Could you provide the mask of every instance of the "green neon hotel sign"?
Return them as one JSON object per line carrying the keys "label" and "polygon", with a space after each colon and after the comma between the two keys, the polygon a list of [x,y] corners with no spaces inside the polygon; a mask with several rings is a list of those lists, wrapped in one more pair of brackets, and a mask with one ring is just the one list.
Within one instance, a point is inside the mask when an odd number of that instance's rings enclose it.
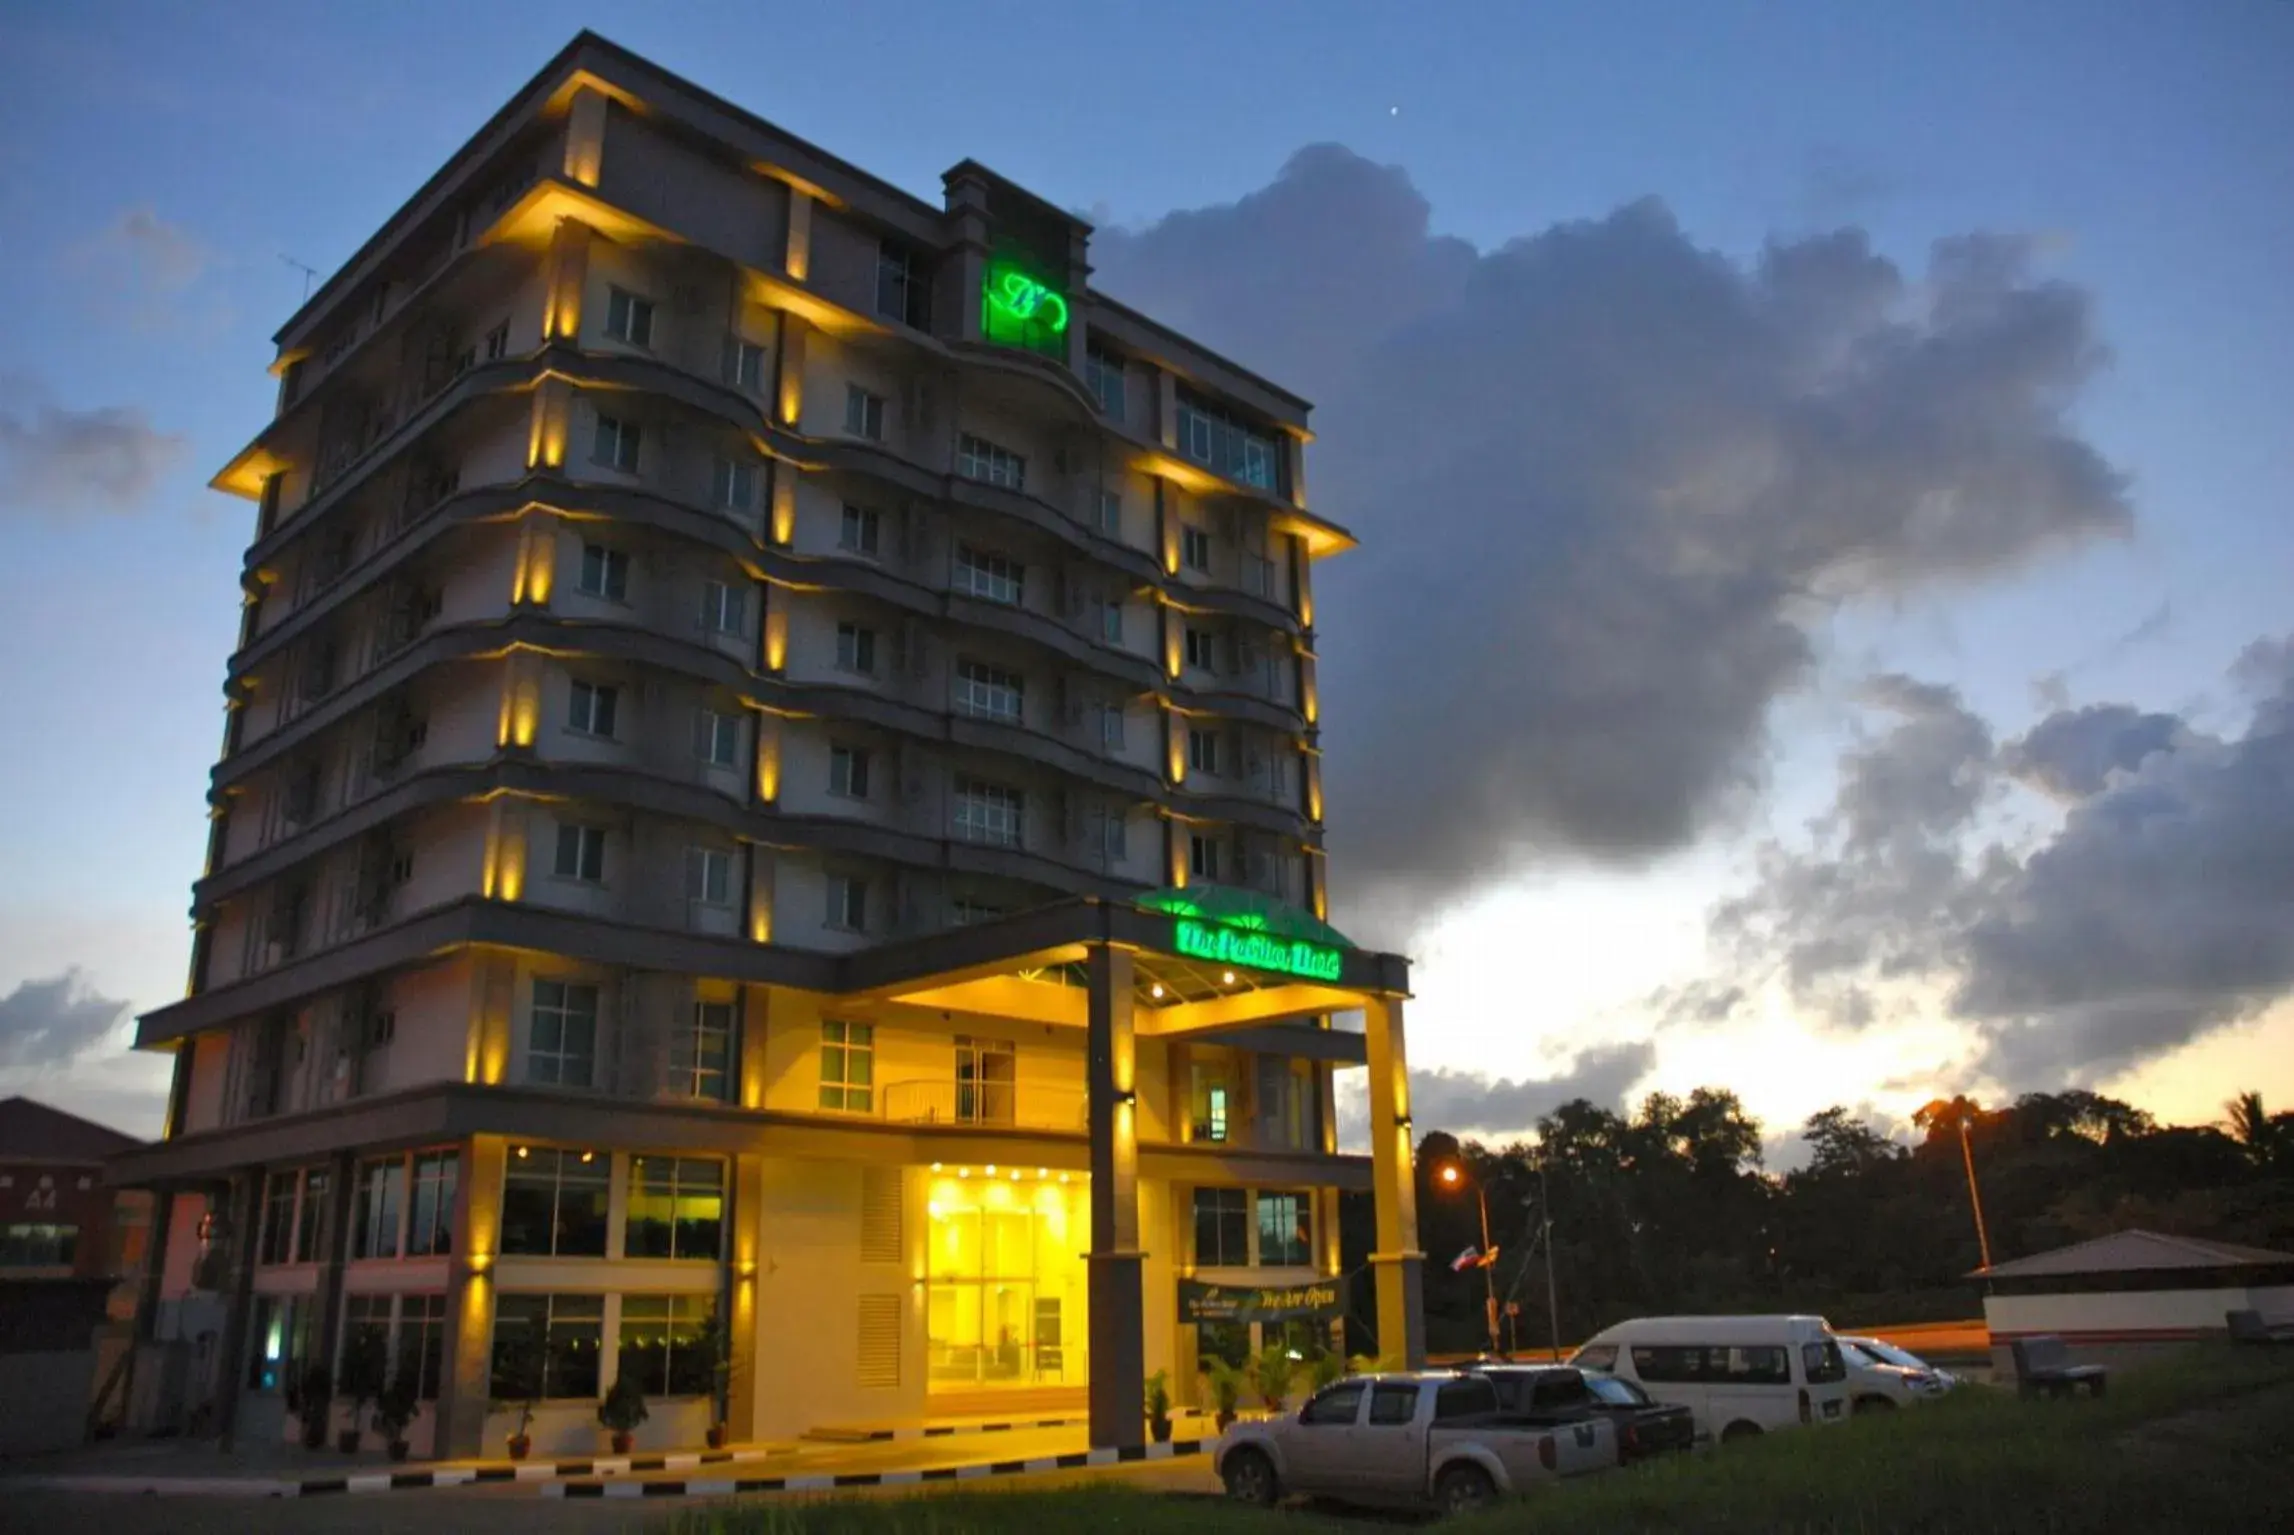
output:
{"label": "green neon hotel sign", "polygon": [[1223,965],[1233,965],[1324,981],[1335,981],[1340,977],[1343,955],[1341,949],[1303,939],[1181,915],[1173,921],[1173,950],[1180,955]]}
{"label": "green neon hotel sign", "polygon": [[1008,259],[990,262],[983,284],[983,332],[990,344],[1019,347],[1056,356],[1064,355],[1071,311],[1064,296]]}

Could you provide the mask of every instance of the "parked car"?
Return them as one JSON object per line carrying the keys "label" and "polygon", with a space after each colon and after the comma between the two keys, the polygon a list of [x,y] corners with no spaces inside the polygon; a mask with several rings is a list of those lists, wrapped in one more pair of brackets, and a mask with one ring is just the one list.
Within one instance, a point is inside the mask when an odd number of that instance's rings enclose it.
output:
{"label": "parked car", "polygon": [[1503,1365],[1474,1365],[1474,1372],[1488,1377],[1497,1387],[1502,1408],[1507,1418],[1542,1427],[1600,1417],[1614,1425],[1620,1462],[1628,1463],[1656,1454],[1692,1448],[1696,1435],[1693,1412],[1686,1407],[1657,1403],[1633,1382],[1568,1366]]}
{"label": "parked car", "polygon": [[1605,1372],[1640,1385],[1655,1401],[1691,1408],[1700,1438],[1726,1442],[1784,1428],[1846,1421],[1850,1399],[1845,1356],[1826,1322],[1818,1316],[1644,1317],[1605,1328],[1567,1361],[1583,1370]]}
{"label": "parked car", "polygon": [[1618,1462],[1614,1425],[1595,1417],[1544,1428],[1505,1420],[1496,1385],[1486,1377],[1455,1372],[1423,1372],[1352,1377],[1318,1391],[1297,1412],[1270,1420],[1236,1423],[1218,1441],[1214,1464],[1231,1498],[1267,1506],[1288,1495],[1302,1494],[1373,1506],[1436,1507],[1449,1512],[1471,1510],[1545,1480],[1609,1468]]}
{"label": "parked car", "polygon": [[1888,1410],[1941,1396],[1957,1385],[1950,1373],[1932,1367],[1915,1355],[1877,1338],[1842,1335],[1839,1340],[1848,1369],[1853,1412]]}

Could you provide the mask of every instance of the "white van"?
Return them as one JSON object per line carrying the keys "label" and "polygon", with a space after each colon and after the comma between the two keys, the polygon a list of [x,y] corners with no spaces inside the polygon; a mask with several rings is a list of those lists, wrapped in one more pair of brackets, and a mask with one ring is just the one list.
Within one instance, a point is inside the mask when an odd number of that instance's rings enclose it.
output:
{"label": "white van", "polygon": [[1848,1418],[1851,1393],[1844,1355],[1827,1322],[1819,1316],[1644,1317],[1607,1327],[1575,1352],[1569,1363],[1636,1382],[1655,1400],[1692,1409],[1699,1437],[1727,1441],[1802,1424],[1840,1422]]}

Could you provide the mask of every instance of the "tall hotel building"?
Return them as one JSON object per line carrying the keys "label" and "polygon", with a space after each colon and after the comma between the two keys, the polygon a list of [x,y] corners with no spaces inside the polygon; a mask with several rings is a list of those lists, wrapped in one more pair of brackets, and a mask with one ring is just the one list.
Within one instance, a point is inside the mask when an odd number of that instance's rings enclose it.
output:
{"label": "tall hotel building", "polygon": [[[417,1451],[496,1454],[515,1420],[493,1404],[531,1392],[543,1450],[594,1449],[600,1393],[630,1374],[653,1406],[644,1442],[695,1444],[718,1417],[736,1439],[997,1410],[1088,1412],[1095,1444],[1138,1443],[1142,1375],[1167,1368],[1187,1400],[1202,1356],[1329,1324],[1340,1191],[1374,1190],[1378,1230],[1358,1304],[1391,1355],[1420,1352],[1400,958],[1358,950],[1325,926],[1312,570],[1353,541],[1307,508],[1307,403],[1090,288],[1088,225],[966,159],[922,202],[593,35],[573,41],[308,300],[278,336],[276,413],[214,481],[255,508],[186,999],[141,1018],[138,1046],[175,1056],[165,1140],[113,1163],[112,1180],[158,1192],[140,1400],[247,1438],[291,1434],[305,1371],[383,1365],[418,1384]],[[1333,1073],[1368,1067],[1373,1154],[1336,1152]]]}

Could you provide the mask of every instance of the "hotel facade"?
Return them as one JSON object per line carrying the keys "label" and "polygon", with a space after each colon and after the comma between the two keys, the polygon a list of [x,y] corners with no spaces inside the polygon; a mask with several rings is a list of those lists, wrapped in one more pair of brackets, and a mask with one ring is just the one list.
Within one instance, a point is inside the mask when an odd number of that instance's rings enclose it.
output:
{"label": "hotel facade", "polygon": [[[175,1057],[166,1136],[109,1174],[156,1193],[144,1409],[250,1438],[294,1433],[307,1371],[409,1379],[424,1405],[409,1438],[434,1455],[496,1451],[530,1397],[539,1450],[594,1450],[597,1399],[625,1375],[649,1398],[644,1444],[695,1444],[718,1419],[736,1440],[991,1411],[1088,1413],[1095,1445],[1138,1444],[1144,1376],[1165,1368],[1190,1400],[1204,1356],[1328,1330],[1342,1190],[1374,1193],[1378,1236],[1367,1267],[1383,1353],[1421,1355],[1403,1020],[1407,967],[1326,927],[1312,571],[1353,540],[1307,508],[1307,403],[1090,288],[1088,225],[967,160],[945,173],[940,205],[912,197],[588,33],[571,43],[309,299],[278,336],[276,415],[214,481],[256,506],[186,999],[140,1019],[138,1046]],[[1336,1151],[1334,1073],[1367,1067],[1372,1154]],[[1309,1292],[1306,1301],[1233,1313],[1225,1286]]]}

